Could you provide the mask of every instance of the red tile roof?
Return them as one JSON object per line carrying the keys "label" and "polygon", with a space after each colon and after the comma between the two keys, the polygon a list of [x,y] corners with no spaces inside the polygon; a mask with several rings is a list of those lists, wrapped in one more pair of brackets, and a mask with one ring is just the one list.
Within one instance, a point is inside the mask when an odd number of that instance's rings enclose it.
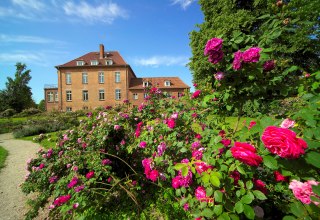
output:
{"label": "red tile roof", "polygon": [[104,52],[104,57],[103,59],[99,59],[99,51],[97,52],[90,52],[80,57],[70,61],[64,64],[56,66],[56,68],[65,67],[76,67],[77,65],[77,61],[84,61],[84,66],[94,66],[92,65],[91,65],[91,61],[96,60],[99,62],[97,66],[106,66],[106,60],[110,60],[110,58],[113,62],[113,65],[127,65],[127,64],[118,51],[110,51]]}
{"label": "red tile roof", "polygon": [[[144,89],[143,84],[143,82],[149,82],[149,86],[154,87],[165,89],[176,88],[189,89],[190,87],[183,82],[179,77],[150,77],[146,78],[133,78],[131,79],[129,88],[130,90],[137,89]],[[165,86],[165,81],[170,81],[170,86]]]}

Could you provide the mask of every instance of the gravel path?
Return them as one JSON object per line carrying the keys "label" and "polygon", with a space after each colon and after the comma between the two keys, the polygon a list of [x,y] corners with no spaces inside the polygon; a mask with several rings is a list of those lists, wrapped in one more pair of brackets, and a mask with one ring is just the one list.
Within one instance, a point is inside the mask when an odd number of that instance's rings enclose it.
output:
{"label": "gravel path", "polygon": [[26,172],[25,168],[27,159],[33,157],[40,147],[40,145],[33,143],[29,141],[17,140],[13,138],[12,134],[0,134],[0,145],[6,149],[9,154],[5,162],[5,167],[1,169],[0,174],[0,220],[17,220],[24,219],[24,214],[27,210],[26,202],[27,198],[21,191],[19,186],[24,180]]}

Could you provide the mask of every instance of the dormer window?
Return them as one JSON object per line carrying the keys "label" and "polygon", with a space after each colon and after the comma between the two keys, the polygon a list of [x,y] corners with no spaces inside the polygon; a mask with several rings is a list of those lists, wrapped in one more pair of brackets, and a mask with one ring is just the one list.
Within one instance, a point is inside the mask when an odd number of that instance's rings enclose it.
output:
{"label": "dormer window", "polygon": [[111,60],[106,60],[106,65],[112,65],[113,63],[113,61]]}
{"label": "dormer window", "polygon": [[167,81],[164,82],[164,85],[168,87],[171,86],[171,82],[167,80]]}
{"label": "dormer window", "polygon": [[91,60],[91,65],[98,65],[99,62],[96,60]]}
{"label": "dormer window", "polygon": [[84,61],[78,61],[76,62],[77,66],[83,66],[84,65]]}
{"label": "dormer window", "polygon": [[150,85],[148,81],[144,81],[143,83],[143,87],[148,87]]}

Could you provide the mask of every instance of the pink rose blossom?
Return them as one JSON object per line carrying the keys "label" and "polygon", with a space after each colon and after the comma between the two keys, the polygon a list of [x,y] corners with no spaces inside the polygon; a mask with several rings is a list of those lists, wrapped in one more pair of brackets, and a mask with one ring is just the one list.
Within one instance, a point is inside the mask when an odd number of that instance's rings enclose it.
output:
{"label": "pink rose blossom", "polygon": [[238,181],[240,180],[240,173],[237,171],[233,171],[230,175],[230,177],[234,179],[234,185],[238,185]]}
{"label": "pink rose blossom", "polygon": [[66,196],[61,196],[54,200],[56,201],[53,202],[55,206],[60,206],[65,203],[69,201],[71,197],[71,195],[64,195]]}
{"label": "pink rose blossom", "polygon": [[262,135],[262,141],[267,149],[271,152],[271,153],[276,154],[283,158],[298,158],[303,154],[306,152],[304,150],[308,147],[306,142],[302,139],[301,138],[297,138],[295,132],[285,128],[279,128],[275,126],[270,126],[265,129],[265,130]]}
{"label": "pink rose blossom", "polygon": [[163,142],[162,142],[158,145],[157,150],[158,156],[162,156],[163,154],[166,149],[166,144]]}
{"label": "pink rose blossom", "polygon": [[42,163],[39,165],[39,169],[43,169],[45,166],[46,165]]}
{"label": "pink rose blossom", "polygon": [[230,149],[233,157],[238,160],[250,166],[259,166],[259,165],[262,161],[263,160],[262,157],[256,154],[256,149],[251,145],[247,143],[237,142],[235,142],[234,146]]}
{"label": "pink rose blossom", "polygon": [[233,68],[235,70],[240,70],[242,66],[242,53],[240,50],[234,53]]}
{"label": "pink rose blossom", "polygon": [[280,127],[283,128],[290,128],[294,126],[295,125],[295,121],[288,118],[286,119],[281,123]]}
{"label": "pink rose blossom", "polygon": [[51,184],[56,182],[58,179],[58,177],[56,176],[51,176],[49,179],[49,181]]}
{"label": "pink rose blossom", "polygon": [[210,169],[212,170],[213,168],[212,166],[207,164],[207,163],[200,161],[202,162],[195,162],[195,168],[197,172],[197,173],[202,174],[200,173],[205,172]]}
{"label": "pink rose blossom", "polygon": [[73,209],[74,209],[78,208],[79,204],[80,203],[76,203],[74,204],[73,205]]}
{"label": "pink rose blossom", "polygon": [[186,203],[183,205],[183,209],[186,211],[190,210],[189,209],[189,205],[190,204]]}
{"label": "pink rose blossom", "polygon": [[69,188],[73,188],[78,182],[78,178],[77,177],[73,177],[73,178],[67,186]]}
{"label": "pink rose blossom", "polygon": [[204,54],[204,55],[208,55],[213,51],[220,51],[222,48],[223,40],[219,38],[213,38],[209,40],[208,40],[205,47]]}
{"label": "pink rose blossom", "polygon": [[201,93],[201,90],[198,90],[193,93],[191,98],[194,99],[199,97]]}
{"label": "pink rose blossom", "polygon": [[109,159],[103,159],[101,163],[103,164],[101,165],[108,165],[112,164],[112,161]]}
{"label": "pink rose blossom", "polygon": [[196,199],[200,201],[201,202],[212,202],[213,200],[213,199],[206,196],[206,191],[204,187],[202,186],[198,186],[195,191],[195,195]]}
{"label": "pink rose blossom", "polygon": [[283,176],[279,171],[274,171],[274,176],[276,181],[278,182],[282,182],[287,181],[287,177]]}
{"label": "pink rose blossom", "polygon": [[90,179],[94,177],[94,171],[91,171],[87,173],[86,176],[87,179]]}
{"label": "pink rose blossom", "polygon": [[222,72],[217,72],[214,76],[215,79],[219,81],[223,79],[224,77],[224,73]]}
{"label": "pink rose blossom", "polygon": [[249,128],[249,131],[252,127],[256,125],[256,122],[255,121],[251,121],[249,124],[248,130]]}
{"label": "pink rose blossom", "polygon": [[231,140],[227,139],[222,139],[221,142],[225,147],[227,147],[231,144]]}
{"label": "pink rose blossom", "polygon": [[145,148],[147,145],[147,143],[143,141],[142,142],[141,141],[139,145],[140,147],[141,148]]}
{"label": "pink rose blossom", "polygon": [[84,185],[79,185],[81,186],[78,186],[74,188],[75,192],[79,192],[83,190],[85,187]]}
{"label": "pink rose blossom", "polygon": [[210,53],[208,59],[209,62],[213,64],[217,64],[219,62],[223,59],[224,55],[223,51],[214,51]]}
{"label": "pink rose blossom", "polygon": [[196,150],[195,149],[192,153],[192,158],[195,158],[197,160],[201,160],[203,156],[203,155],[202,151]]}
{"label": "pink rose blossom", "polygon": [[275,64],[274,60],[270,60],[266,61],[263,65],[263,70],[267,72],[273,70],[275,68]]}
{"label": "pink rose blossom", "polygon": [[159,172],[157,170],[153,170],[150,172],[150,177],[148,178],[154,182],[158,179],[159,175]]}
{"label": "pink rose blossom", "polygon": [[179,114],[177,113],[173,113],[171,116],[172,119],[177,119]]}
{"label": "pink rose blossom", "polygon": [[289,188],[290,189],[292,190],[295,197],[303,203],[305,204],[309,204],[312,202],[316,205],[319,205],[319,203],[311,200],[311,196],[317,197],[319,198],[312,190],[312,185],[316,185],[315,186],[319,185],[319,182],[312,180],[308,180],[307,182],[303,182],[305,183],[296,180],[292,180],[290,183]]}
{"label": "pink rose blossom", "polygon": [[121,128],[121,126],[119,125],[114,125],[114,130],[120,130]]}
{"label": "pink rose blossom", "polygon": [[261,48],[257,47],[253,47],[243,52],[242,56],[243,62],[248,63],[258,62],[260,58],[260,54]]}
{"label": "pink rose blossom", "polygon": [[264,182],[258,179],[255,179],[253,180],[255,188],[265,194],[267,194],[267,190],[266,185]]}
{"label": "pink rose blossom", "polygon": [[173,129],[175,126],[175,120],[173,119],[168,119],[167,122],[167,126],[171,129]]}

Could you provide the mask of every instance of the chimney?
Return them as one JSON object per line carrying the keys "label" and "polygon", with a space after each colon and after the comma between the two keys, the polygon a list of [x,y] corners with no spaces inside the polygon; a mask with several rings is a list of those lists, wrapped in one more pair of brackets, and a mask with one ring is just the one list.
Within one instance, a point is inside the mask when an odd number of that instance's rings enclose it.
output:
{"label": "chimney", "polygon": [[104,57],[104,45],[102,44],[100,44],[100,54],[99,59],[103,59]]}

